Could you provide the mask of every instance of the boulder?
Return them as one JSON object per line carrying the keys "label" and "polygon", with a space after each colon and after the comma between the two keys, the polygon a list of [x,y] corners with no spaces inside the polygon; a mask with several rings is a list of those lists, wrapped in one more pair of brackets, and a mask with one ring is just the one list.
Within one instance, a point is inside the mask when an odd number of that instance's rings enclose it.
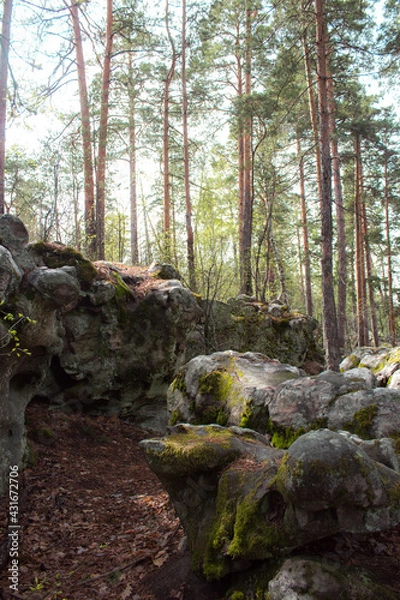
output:
{"label": "boulder", "polygon": [[259,431],[266,431],[269,419],[268,406],[274,395],[276,388],[283,382],[305,376],[304,372],[299,368],[283,364],[258,353],[240,353],[232,351],[225,351],[196,357],[187,363],[178,373],[168,392],[168,406],[172,425],[178,421],[199,424],[216,423],[222,425],[237,425],[251,427]]}
{"label": "boulder", "polygon": [[353,568],[346,567],[330,561],[325,560],[311,559],[307,557],[296,557],[286,559],[278,572],[268,584],[269,600],[330,600],[334,598],[341,598],[345,600],[374,600],[378,598],[382,600],[394,600],[393,594],[384,587],[371,581],[367,574]]}
{"label": "boulder", "polygon": [[303,435],[286,451],[272,448],[263,436],[252,431],[235,427],[225,428],[217,425],[199,426],[181,424],[170,429],[168,437],[140,442],[151,469],[157,475],[170,496],[187,535],[192,558],[193,568],[211,580],[222,578],[228,573],[247,569],[252,562],[277,558],[318,539],[341,532],[361,533],[384,530],[400,523],[400,474],[372,458],[357,444],[345,435],[327,430],[319,430]]}
{"label": "boulder", "polygon": [[251,352],[260,353],[285,363],[301,367],[306,363],[324,364],[324,354],[318,343],[318,324],[316,320],[294,311],[289,311],[288,307],[277,302],[269,304],[261,302],[250,296],[241,295],[225,303],[217,301],[202,301],[204,316],[202,324],[198,326],[195,336],[190,340],[187,355],[189,359],[201,354],[207,354],[213,351],[221,351],[232,350],[242,353]]}
{"label": "boulder", "polygon": [[275,435],[274,441],[287,446],[299,434],[314,428],[322,426],[335,430],[344,429],[357,434],[365,439],[386,437],[400,434],[400,391],[393,389],[371,388],[369,378],[358,377],[358,369],[354,378],[354,369],[348,371],[346,375],[328,372],[315,377],[309,377],[287,382],[278,387],[268,406],[270,422],[270,432]]}

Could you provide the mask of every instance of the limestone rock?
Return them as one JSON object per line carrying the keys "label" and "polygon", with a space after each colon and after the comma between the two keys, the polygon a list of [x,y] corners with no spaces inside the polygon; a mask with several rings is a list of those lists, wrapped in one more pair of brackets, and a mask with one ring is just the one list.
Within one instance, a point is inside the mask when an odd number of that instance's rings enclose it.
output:
{"label": "limestone rock", "polygon": [[11,252],[13,259],[22,270],[25,271],[32,269],[35,265],[26,247],[28,242],[29,234],[23,222],[16,216],[9,214],[1,215],[0,224],[0,244],[6,248]]}
{"label": "limestone rock", "polygon": [[365,573],[361,573],[355,569],[347,568],[326,560],[322,561],[314,559],[299,557],[286,559],[276,576],[269,583],[268,588],[270,600],[330,600],[334,598],[341,598],[345,600],[374,600],[378,598],[382,600],[394,600],[393,595],[382,586],[378,585],[371,581]]}
{"label": "limestone rock", "polygon": [[219,579],[230,572],[246,569],[251,562],[274,558],[288,553],[312,541],[340,532],[367,532],[384,530],[400,523],[400,474],[371,458],[360,446],[344,435],[326,430],[314,431],[300,437],[286,452],[272,448],[260,434],[236,427],[224,428],[216,425],[200,426],[182,424],[170,429],[168,438],[143,441],[141,445],[151,468],[169,493],[187,535],[194,569],[201,572],[209,579]]}
{"label": "limestone rock", "polygon": [[97,267],[74,249],[60,244],[37,242],[29,246],[27,230],[19,219],[5,215],[0,217],[0,297],[4,302],[0,316],[0,479],[0,494],[5,490],[7,471],[10,464],[22,465],[25,453],[24,430],[24,414],[27,403],[36,395],[47,398],[50,403],[66,410],[87,411],[93,414],[117,414],[127,416],[140,425],[164,432],[167,422],[166,394],[175,372],[185,361],[186,338],[200,318],[202,313],[195,296],[177,280],[159,282],[142,273],[129,272],[124,266],[100,263]]}
{"label": "limestone rock", "polygon": [[[307,362],[324,363],[323,353],[316,340],[318,327],[318,323],[313,319],[297,313],[289,311],[287,306],[275,302],[270,305],[261,302],[250,296],[241,295],[225,303],[217,301],[203,301],[202,306],[205,317],[202,324],[198,329],[198,334],[193,342],[193,347],[189,346],[188,351],[188,359],[200,354],[208,354],[211,348],[215,351],[233,350],[242,353],[251,352],[260,353],[285,363],[301,367]],[[199,336],[203,342],[199,344]]]}
{"label": "limestone rock", "polygon": [[329,372],[323,373],[316,377],[308,377],[283,383],[276,391],[268,406],[272,429],[279,431],[283,429],[303,432],[321,426],[326,426],[333,430],[348,430],[366,439],[386,437],[400,433],[400,391],[393,389],[376,388],[370,389],[370,378],[358,377],[358,369],[354,378],[354,370],[348,370],[346,375]]}
{"label": "limestone rock", "polygon": [[285,381],[305,376],[305,373],[296,367],[282,364],[263,355],[255,353],[241,353],[229,351],[195,357],[181,369],[168,391],[168,408],[173,423],[184,422],[201,424],[214,423],[222,425],[241,425],[265,432],[268,422],[268,406],[273,397],[276,387]]}
{"label": "limestone rock", "polygon": [[47,301],[52,308],[59,308],[67,306],[71,306],[75,304],[79,298],[81,289],[76,278],[63,268],[53,269],[42,268],[35,269],[29,273],[28,280],[29,284]]}
{"label": "limestone rock", "polygon": [[172,265],[164,263],[158,262],[154,262],[149,266],[148,272],[151,276],[162,279],[169,280],[180,280],[181,278],[178,270]]}
{"label": "limestone rock", "polygon": [[16,292],[21,282],[23,274],[22,270],[18,266],[15,262],[9,250],[3,246],[0,246],[0,301],[4,302],[8,296]]}
{"label": "limestone rock", "polygon": [[374,375],[371,370],[365,367],[359,367],[357,368],[353,368],[348,370],[343,373],[344,376],[351,379],[356,380],[358,379],[365,382],[366,386],[366,389],[372,389],[377,387],[377,379]]}

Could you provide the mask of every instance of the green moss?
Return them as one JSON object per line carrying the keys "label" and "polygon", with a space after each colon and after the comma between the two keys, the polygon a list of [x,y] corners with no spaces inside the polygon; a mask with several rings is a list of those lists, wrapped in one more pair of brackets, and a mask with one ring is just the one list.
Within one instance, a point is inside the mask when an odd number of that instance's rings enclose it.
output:
{"label": "green moss", "polygon": [[275,524],[267,525],[262,516],[261,502],[254,499],[254,496],[250,495],[237,506],[233,540],[228,547],[228,554],[234,558],[243,557],[253,559],[257,559],[262,556],[266,557],[270,556],[274,548],[279,548],[281,539],[281,533],[279,529]]}
{"label": "green moss", "polygon": [[271,442],[274,447],[281,449],[286,449],[301,436],[310,431],[328,427],[327,426],[327,418],[322,418],[312,422],[309,427],[296,430],[290,427],[285,428],[275,424],[269,419],[268,432],[272,437]]}
{"label": "green moss", "polygon": [[[155,458],[159,461],[173,465],[174,471],[184,474],[191,473],[210,468],[210,465],[214,465],[219,468],[223,468],[237,457],[238,451],[233,448],[231,452],[229,452],[230,447],[233,436],[228,430],[212,428],[210,426],[210,430],[205,432],[203,436],[188,429],[180,433],[174,433],[165,441],[165,448],[162,454],[157,454]],[[221,445],[225,449],[221,453]]]}
{"label": "green moss", "polygon": [[171,385],[171,389],[173,393],[176,390],[178,390],[182,392],[182,393],[186,393],[185,376],[184,372],[179,372],[173,381]]}
{"label": "green moss", "polygon": [[400,348],[397,348],[397,349],[391,352],[389,357],[387,361],[387,365],[388,364],[400,363]]}
{"label": "green moss", "polygon": [[227,414],[225,405],[220,407],[210,406],[203,410],[199,419],[195,419],[193,423],[199,425],[204,424],[215,423],[219,425],[223,426],[227,425],[229,416]]}
{"label": "green moss", "polygon": [[[358,367],[359,363],[359,360],[356,355],[352,354],[347,357],[351,362],[352,369]],[[340,372],[342,372],[345,370],[341,369],[340,368]]]}
{"label": "green moss", "polygon": [[184,420],[183,416],[179,410],[176,410],[171,413],[169,421],[169,425],[171,425],[172,426],[184,421]]}
{"label": "green moss", "polygon": [[53,244],[48,244],[42,241],[39,241],[32,245],[32,249],[43,258],[45,265],[50,268],[59,268],[63,266],[72,266],[76,268],[78,279],[83,286],[89,286],[97,276],[97,271],[94,265],[78,251],[72,247]]}
{"label": "green moss", "polygon": [[234,591],[229,597],[229,600],[246,600],[246,598],[243,592],[238,591]]}
{"label": "green moss", "polygon": [[[254,472],[249,482],[249,475],[247,471],[238,470],[234,469],[225,471],[219,481],[216,509],[216,514],[204,555],[203,568],[205,576],[209,579],[216,579],[225,576],[232,568],[232,560],[240,559],[249,560],[257,560],[270,557],[277,553],[282,546],[282,522],[269,522],[266,517],[269,507],[269,495],[264,488],[265,484],[265,477],[263,472]],[[281,498],[279,492],[271,492],[275,494]]]}
{"label": "green moss", "polygon": [[115,296],[117,300],[121,300],[126,298],[132,295],[132,293],[130,289],[122,279],[117,273],[113,273],[114,278],[115,282],[114,286],[116,291]]}
{"label": "green moss", "polygon": [[201,375],[198,380],[198,392],[202,394],[208,394],[212,396],[213,400],[218,401],[222,401],[227,399],[233,384],[232,377],[227,371],[219,370]]}
{"label": "green moss", "polygon": [[369,406],[361,409],[354,414],[352,420],[344,423],[343,428],[357,435],[363,439],[371,439],[373,436],[371,432],[371,428],[373,424],[374,419],[378,413],[378,407],[376,404],[372,404]]}
{"label": "green moss", "polygon": [[389,498],[392,503],[399,503],[400,501],[400,483],[397,483],[390,487],[389,485],[388,490],[388,494]]}
{"label": "green moss", "polygon": [[198,406],[192,402],[190,409],[193,414],[199,413],[194,422],[196,424],[216,423],[222,426],[227,425],[229,418],[229,407],[236,402],[241,400],[235,392],[233,382],[233,375],[226,370],[217,370],[210,373],[206,373],[199,377],[198,382],[198,393],[210,399],[207,403],[203,402]]}

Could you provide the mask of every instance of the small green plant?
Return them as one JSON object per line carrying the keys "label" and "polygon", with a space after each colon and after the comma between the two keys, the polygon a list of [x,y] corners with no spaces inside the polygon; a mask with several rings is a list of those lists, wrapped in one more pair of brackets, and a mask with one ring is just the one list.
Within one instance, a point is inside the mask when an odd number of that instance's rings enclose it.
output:
{"label": "small green plant", "polygon": [[33,592],[42,591],[45,589],[45,586],[47,582],[46,578],[44,581],[39,581],[38,577],[35,577],[34,585],[30,586],[30,590]]}
{"label": "small green plant", "polygon": [[[14,353],[18,358],[24,354],[30,356],[31,352],[26,348],[22,348],[21,346],[18,329],[22,324],[27,323],[36,324],[36,321],[20,312],[15,315],[13,313],[4,311],[0,309],[0,316],[6,327],[7,331],[0,339],[0,349],[5,348],[11,344],[12,346],[11,351],[1,354],[4,356],[10,356]],[[0,302],[0,306],[4,306],[5,302],[4,300]]]}

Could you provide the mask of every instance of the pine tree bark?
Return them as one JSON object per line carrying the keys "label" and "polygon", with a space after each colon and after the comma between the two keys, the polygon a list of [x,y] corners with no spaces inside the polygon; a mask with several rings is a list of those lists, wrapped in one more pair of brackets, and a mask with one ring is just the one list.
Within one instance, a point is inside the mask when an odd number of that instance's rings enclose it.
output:
{"label": "pine tree bark", "polygon": [[5,155],[7,108],[7,92],[8,70],[8,62],[12,15],[12,0],[4,0],[2,22],[0,57],[0,214],[4,214],[6,209],[5,196]]}
{"label": "pine tree bark", "polygon": [[313,316],[313,307],[311,281],[311,266],[309,244],[307,212],[305,193],[304,159],[301,150],[301,145],[299,135],[297,135],[297,149],[299,165],[300,193],[302,224],[303,254],[304,268],[304,278],[305,300],[306,312],[308,316]]}
{"label": "pine tree bark", "polygon": [[385,216],[385,227],[387,252],[387,271],[388,293],[388,301],[389,313],[388,317],[389,335],[390,342],[393,347],[395,346],[396,337],[395,320],[394,312],[393,291],[392,253],[390,226],[390,201],[389,194],[388,171],[388,156],[385,152],[384,175],[384,194]]}
{"label": "pine tree bark", "polygon": [[[242,232],[240,252],[241,292],[250,295],[252,292],[252,279],[251,256],[252,234],[253,208],[252,171],[252,119],[250,113],[248,104],[245,108],[243,139],[243,189]],[[252,12],[249,0],[247,0],[246,9],[245,40],[245,74],[244,72],[245,87],[244,92],[246,101],[250,99],[252,88],[251,84],[252,40]]]}
{"label": "pine tree bark", "polygon": [[182,66],[181,74],[182,88],[182,108],[183,130],[184,160],[184,179],[185,197],[186,213],[185,217],[187,244],[187,254],[189,278],[189,285],[192,291],[196,291],[197,288],[195,262],[194,239],[192,224],[192,207],[190,189],[189,143],[188,130],[188,101],[186,71],[186,49],[187,45],[186,34],[186,24],[187,20],[186,13],[186,0],[182,0],[182,52],[181,56]]}
{"label": "pine tree bark", "polygon": [[343,349],[345,345],[346,315],[347,293],[347,268],[346,245],[345,222],[340,166],[340,159],[335,118],[335,103],[333,77],[329,74],[328,81],[328,97],[329,107],[330,137],[332,157],[333,184],[336,212],[337,242],[338,278],[338,306],[337,310],[338,328],[338,339],[339,347]]}
{"label": "pine tree bark", "polygon": [[106,35],[106,44],[104,58],[102,75],[101,94],[100,116],[98,150],[96,177],[96,250],[97,258],[101,260],[105,259],[104,250],[105,218],[106,171],[107,146],[108,130],[109,98],[113,36],[113,4],[112,0],[107,0]]}
{"label": "pine tree bark", "polygon": [[131,261],[133,265],[137,265],[139,261],[138,238],[137,191],[137,167],[136,144],[136,108],[135,103],[134,76],[132,64],[132,55],[128,53],[129,93],[129,178],[130,184],[129,188],[130,202],[130,222],[131,244]]}
{"label": "pine tree bark", "polygon": [[354,146],[356,166],[355,173],[355,191],[354,210],[356,255],[355,259],[356,265],[357,314],[358,330],[358,346],[362,347],[368,346],[369,342],[367,312],[366,289],[365,262],[365,248],[363,218],[362,197],[362,169],[361,158],[360,137],[357,131],[354,136]]}
{"label": "pine tree bark", "polygon": [[372,334],[375,348],[379,347],[379,338],[377,316],[375,299],[373,285],[373,269],[372,260],[368,238],[368,225],[365,202],[362,198],[362,216],[363,234],[365,245],[365,250],[366,266],[368,286],[369,303],[370,309]]}
{"label": "pine tree bark", "polygon": [[165,22],[168,39],[171,47],[172,53],[171,65],[167,74],[164,84],[163,113],[163,194],[164,198],[163,205],[163,220],[164,256],[167,261],[172,261],[172,243],[171,220],[170,176],[169,161],[169,133],[170,129],[169,116],[169,105],[170,101],[169,92],[171,83],[174,76],[177,58],[174,42],[170,31],[169,20],[169,2],[166,0]]}
{"label": "pine tree bark", "polygon": [[332,244],[333,236],[332,211],[331,166],[331,161],[329,135],[329,115],[327,81],[328,77],[327,66],[326,30],[324,0],[315,0],[316,18],[317,73],[319,108],[319,148],[321,159],[321,191],[320,198],[321,220],[321,259],[322,281],[322,308],[324,343],[327,369],[338,370],[340,359],[340,350],[338,342],[336,312],[334,296]]}
{"label": "pine tree bark", "polygon": [[85,201],[85,213],[84,217],[85,225],[85,239],[86,250],[90,258],[94,258],[96,253],[96,234],[95,211],[95,191],[93,171],[93,159],[89,104],[86,79],[86,73],[80,24],[79,19],[79,11],[77,3],[70,5],[65,2],[70,12],[73,28],[74,40],[76,55],[81,118],[81,130],[83,150],[84,189]]}

